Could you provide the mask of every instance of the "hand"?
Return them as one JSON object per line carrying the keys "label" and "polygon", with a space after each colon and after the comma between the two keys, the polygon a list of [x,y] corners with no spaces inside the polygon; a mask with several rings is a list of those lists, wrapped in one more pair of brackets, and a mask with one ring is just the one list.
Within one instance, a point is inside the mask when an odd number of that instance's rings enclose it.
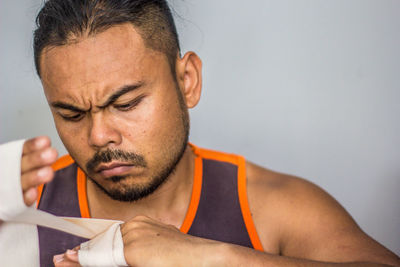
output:
{"label": "hand", "polygon": [[[211,265],[211,260],[216,260],[212,256],[216,250],[215,246],[221,243],[184,234],[175,227],[171,225],[167,225],[145,216],[139,216],[120,226],[124,244],[124,253],[126,261],[129,266],[196,266],[200,265],[205,266]],[[214,262],[213,266],[217,266]]]}
{"label": "hand", "polygon": [[54,172],[51,166],[57,159],[57,153],[56,149],[51,147],[51,140],[46,136],[42,136],[27,140],[24,144],[21,162],[21,182],[24,200],[25,204],[28,206],[32,205],[36,200],[38,196],[37,187],[41,184],[46,183],[52,180],[54,176]]}
{"label": "hand", "polygon": [[79,263],[78,255],[79,245],[72,250],[68,250],[63,254],[55,255],[53,258],[53,262],[55,267],[79,267],[81,266]]}
{"label": "hand", "polygon": [[[181,233],[176,227],[164,224],[160,222],[145,216],[138,216],[121,226],[121,230],[124,246],[124,253],[127,264],[134,267],[147,266],[222,266],[217,261],[219,256],[217,248],[222,243],[215,241],[200,238]],[[72,250],[68,250],[65,254],[55,255],[53,261],[56,267],[76,267],[80,266],[79,264],[77,251],[80,247],[77,247]]]}

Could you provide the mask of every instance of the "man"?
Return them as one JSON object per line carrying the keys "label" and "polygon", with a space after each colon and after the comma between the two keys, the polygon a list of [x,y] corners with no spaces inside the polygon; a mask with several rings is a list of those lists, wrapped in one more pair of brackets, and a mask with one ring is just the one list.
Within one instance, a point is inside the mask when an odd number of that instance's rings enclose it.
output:
{"label": "man", "polygon": [[[188,143],[189,121],[187,109],[195,107],[201,96],[201,59],[191,51],[180,57],[178,40],[173,20],[165,1],[75,1],[55,0],[47,2],[39,14],[34,44],[36,66],[59,134],[70,155],[59,160],[54,164],[57,154],[45,136],[26,141],[22,158],[21,180],[26,204],[30,205],[39,198],[38,208],[58,215],[113,219],[127,222],[121,227],[126,262],[132,266],[201,265],[329,266],[339,262],[344,266],[400,266],[399,258],[362,232],[342,207],[321,189],[301,179],[273,172],[245,161],[242,157],[201,149]],[[58,266],[77,266],[77,246],[85,240],[39,227],[42,265],[50,265],[52,260]],[[46,182],[37,192],[36,187]]]}

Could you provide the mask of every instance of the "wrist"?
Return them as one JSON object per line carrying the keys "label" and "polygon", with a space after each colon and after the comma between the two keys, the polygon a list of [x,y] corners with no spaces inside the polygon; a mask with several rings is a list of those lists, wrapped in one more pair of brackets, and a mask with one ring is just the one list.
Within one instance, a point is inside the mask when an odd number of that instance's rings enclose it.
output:
{"label": "wrist", "polygon": [[236,261],[234,259],[235,255],[234,250],[235,245],[214,241],[213,240],[212,244],[206,244],[205,250],[203,256],[204,259],[206,259],[203,266],[216,266],[220,267],[225,266],[232,266],[231,262],[232,263]]}
{"label": "wrist", "polygon": [[265,266],[266,263],[271,264],[276,263],[276,260],[281,257],[274,255],[259,251],[246,247],[238,245],[227,243],[218,242],[214,241],[216,243],[212,246],[208,246],[209,254],[205,255],[212,255],[212,257],[208,257],[208,259],[203,266],[246,266],[246,265],[253,266]]}

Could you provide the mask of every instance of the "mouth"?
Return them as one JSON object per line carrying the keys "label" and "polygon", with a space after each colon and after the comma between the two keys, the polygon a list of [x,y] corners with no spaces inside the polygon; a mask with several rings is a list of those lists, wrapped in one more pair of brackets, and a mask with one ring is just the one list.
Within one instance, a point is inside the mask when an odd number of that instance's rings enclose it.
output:
{"label": "mouth", "polygon": [[123,175],[126,174],[135,167],[134,165],[126,163],[119,163],[113,162],[115,163],[106,164],[102,164],[97,168],[96,168],[95,172],[101,174],[101,176],[105,177],[105,178],[113,176]]}

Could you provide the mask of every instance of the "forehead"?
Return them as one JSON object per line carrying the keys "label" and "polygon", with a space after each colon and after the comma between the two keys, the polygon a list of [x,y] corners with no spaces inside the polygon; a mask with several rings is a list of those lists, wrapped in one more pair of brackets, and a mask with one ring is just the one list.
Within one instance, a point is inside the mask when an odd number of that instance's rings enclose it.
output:
{"label": "forehead", "polygon": [[159,53],[146,47],[142,38],[131,24],[123,24],[109,28],[105,31],[95,35],[78,39],[74,42],[62,46],[50,47],[44,49],[40,59],[40,63],[42,72],[42,81],[46,91],[46,87],[54,89],[62,87],[66,88],[77,87],[81,87],[93,83],[108,82],[128,76],[134,79],[139,79],[143,72],[150,67],[149,64],[154,64]]}

